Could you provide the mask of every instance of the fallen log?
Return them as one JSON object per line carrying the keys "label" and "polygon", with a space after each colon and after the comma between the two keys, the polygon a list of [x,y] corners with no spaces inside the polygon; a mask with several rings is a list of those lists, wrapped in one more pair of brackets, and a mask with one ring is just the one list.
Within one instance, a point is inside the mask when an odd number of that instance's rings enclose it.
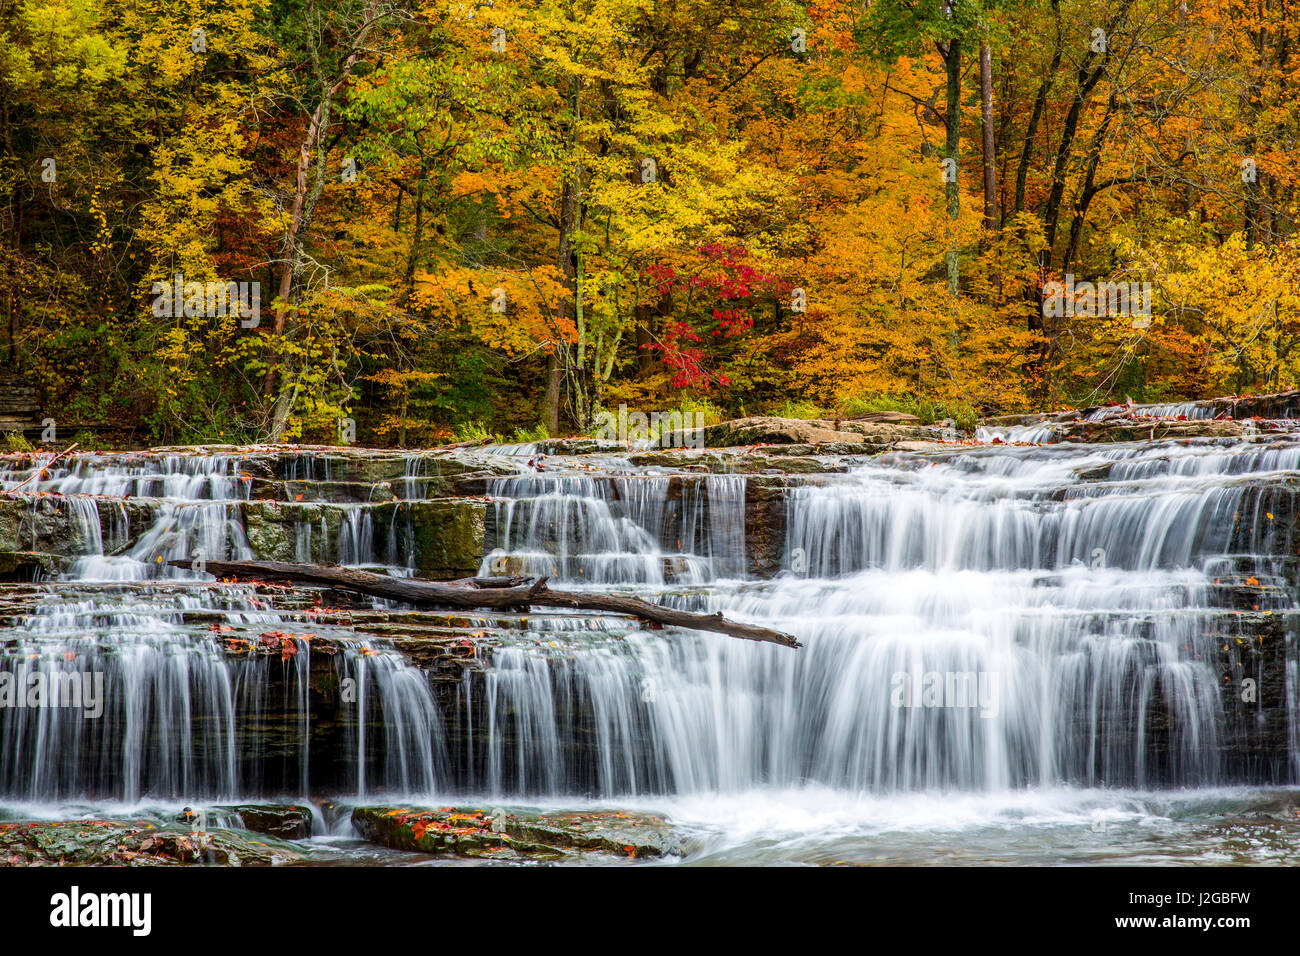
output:
{"label": "fallen log", "polygon": [[12,489],[7,490],[2,494],[11,495],[15,494],[34,479],[36,479],[52,466],[61,458],[68,456],[78,448],[78,443],[74,443],[66,449],[53,455],[50,460],[39,466],[35,466],[31,475]]}
{"label": "fallen log", "polygon": [[509,588],[531,583],[535,579],[522,575],[510,575],[508,576],[475,576],[452,579],[440,582],[445,584],[479,589],[488,588]]}
{"label": "fallen log", "polygon": [[[340,587],[369,595],[429,607],[526,611],[531,607],[548,607],[622,614],[655,624],[716,632],[743,639],[797,648],[802,645],[793,636],[754,625],[728,620],[721,613],[701,614],[669,608],[628,596],[550,590],[546,578],[522,584],[495,580],[488,586],[395,577],[341,566],[254,561],[206,561],[206,571],[217,576],[247,580]],[[190,569],[191,561],[172,561],[171,566]]]}

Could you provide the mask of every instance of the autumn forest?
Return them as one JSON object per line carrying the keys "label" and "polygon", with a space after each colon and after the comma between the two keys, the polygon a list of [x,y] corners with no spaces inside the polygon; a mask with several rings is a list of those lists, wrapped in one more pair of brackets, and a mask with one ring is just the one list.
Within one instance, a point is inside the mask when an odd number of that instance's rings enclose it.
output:
{"label": "autumn forest", "polygon": [[804,418],[897,409],[933,421],[1121,402],[1156,402],[1283,390],[1300,379],[1300,248],[1296,233],[1300,180],[1300,51],[1286,0],[561,0],[427,3],[405,0],[12,0],[0,3],[0,359],[7,374],[32,383],[61,426],[130,425],[148,443],[337,442],[341,420],[360,444],[411,447],[496,435],[511,441],[592,432],[601,409],[682,410],[722,419],[762,413]]}

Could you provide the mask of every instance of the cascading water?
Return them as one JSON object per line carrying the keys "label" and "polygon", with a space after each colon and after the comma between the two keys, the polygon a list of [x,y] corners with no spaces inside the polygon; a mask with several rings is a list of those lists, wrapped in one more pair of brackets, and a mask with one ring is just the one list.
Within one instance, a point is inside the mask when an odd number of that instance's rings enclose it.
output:
{"label": "cascading water", "polygon": [[695,584],[740,571],[744,561],[744,475],[679,476],[646,475],[607,478],[531,475],[498,479],[490,491],[498,499],[495,520],[500,545],[486,556],[480,573],[487,574],[518,566],[520,573],[588,584],[663,584],[669,581]]}
{"label": "cascading water", "polygon": [[343,515],[339,537],[337,562],[342,565],[356,565],[375,563],[373,515],[369,507],[358,505],[348,508]]}
{"label": "cascading water", "polygon": [[[981,448],[957,453],[889,456],[843,477],[792,488],[787,501],[786,572],[775,582],[695,588],[666,597],[686,606],[720,610],[796,633],[808,646],[796,654],[714,638],[670,642],[642,633],[576,654],[520,651],[497,658],[488,722],[510,720],[523,747],[490,753],[481,786],[530,792],[683,793],[816,783],[856,791],[1045,786],[1207,786],[1231,777],[1220,739],[1225,718],[1214,644],[1237,626],[1235,612],[1216,603],[1217,584],[1232,571],[1277,582],[1273,559],[1289,555],[1286,525],[1271,514],[1291,500],[1285,477],[1300,464],[1296,447],[1169,444],[1034,449]],[[691,508],[678,506],[665,536],[669,483],[662,478],[504,478],[500,554],[525,557],[525,569],[566,579],[666,586],[655,574],[665,539],[680,531]],[[727,486],[703,485],[719,515],[736,514]],[[584,701],[582,726],[568,725],[555,701]],[[701,558],[690,583],[714,582],[722,569]],[[1290,766],[1268,770],[1274,780],[1290,779]],[[722,521],[743,530],[743,512]]]}
{"label": "cascading water", "polygon": [[[1213,419],[1251,418],[1264,412],[1279,427],[1283,419],[1294,419],[1297,410],[1290,403],[1284,403],[1279,407],[1267,408],[1250,400],[1217,399],[1212,401],[1142,404],[1129,403],[1101,406],[1079,413],[1068,413],[1049,419],[1040,415],[1041,420],[1015,425],[985,425],[976,429],[975,436],[980,442],[992,442],[1038,444],[1058,441],[1071,428],[1071,420],[1092,423],[1143,422],[1156,423],[1205,421]],[[1241,408],[1240,401],[1247,405]]]}
{"label": "cascading water", "polygon": [[[281,630],[285,621],[249,588],[184,587],[187,582],[210,581],[206,560],[253,558],[238,507],[248,498],[248,481],[238,474],[237,460],[223,456],[144,455],[120,461],[81,457],[41,478],[33,501],[54,501],[67,512],[69,563],[57,591],[11,628],[13,635],[0,649],[0,795],[27,800],[81,798],[133,801],[143,797],[230,798],[271,793],[307,793],[311,782],[311,642]],[[355,694],[356,712],[345,725],[344,765],[315,775],[352,792],[365,793],[369,785],[427,791],[438,781],[443,748],[438,714],[426,681],[401,656],[363,641],[343,641],[331,664],[337,681]],[[354,506],[344,518],[336,549],[341,563],[363,563],[373,559],[370,512]],[[119,529],[107,538],[126,537],[126,508],[138,512],[144,528],[129,546],[106,554],[103,527]],[[266,629],[276,653],[258,653],[258,643],[221,637],[233,624]],[[20,485],[28,476],[11,472],[0,476],[6,490]],[[210,617],[228,623],[199,627],[191,621]],[[380,741],[366,740],[370,724],[381,727]],[[297,478],[298,461],[292,459],[289,473]],[[268,747],[268,736],[284,740]]]}
{"label": "cascading water", "polygon": [[991,442],[998,441],[1010,444],[1038,444],[1050,442],[1057,438],[1064,426],[1053,423],[1032,423],[1034,424],[1003,426],[981,426],[976,431],[976,439],[982,442]]}
{"label": "cascading water", "polygon": [[[409,455],[375,478],[299,451],[256,480],[236,453],[77,456],[26,487],[15,529],[17,549],[63,553],[69,560],[0,643],[0,691],[88,674],[80,709],[0,706],[0,797],[17,801],[253,798],[287,794],[456,794],[502,800],[669,802],[687,816],[771,805],[777,819],[808,803],[835,813],[901,792],[922,813],[940,793],[1022,808],[1064,787],[1071,807],[1100,792],[1288,784],[1300,778],[1300,679],[1295,642],[1295,495],[1300,445],[1282,438],[1046,447],[962,446],[829,462],[824,474],[722,474],[636,466],[613,454],[545,458],[544,469],[488,448],[459,471],[428,455]],[[453,490],[449,476],[469,471],[468,500],[483,502],[481,573],[544,575],[572,590],[611,589],[790,631],[806,644],[798,651],[719,636],[648,629],[614,617],[553,612],[406,623],[402,609],[376,600],[368,613],[392,632],[425,640],[447,627],[476,663],[449,674],[418,668],[390,641],[364,638],[346,621],[325,624],[313,592],[212,584],[203,561],[268,555],[417,573],[431,534],[416,509]],[[249,494],[258,479],[278,483],[282,499]],[[1242,704],[1246,681],[1258,686],[1267,710]],[[3,488],[16,488],[31,471],[0,471]]]}
{"label": "cascading water", "polygon": [[1217,411],[1213,405],[1201,402],[1183,402],[1181,403],[1163,403],[1104,406],[1093,410],[1086,416],[1088,420],[1099,421],[1120,415],[1148,418],[1199,419],[1207,419],[1215,417]]}

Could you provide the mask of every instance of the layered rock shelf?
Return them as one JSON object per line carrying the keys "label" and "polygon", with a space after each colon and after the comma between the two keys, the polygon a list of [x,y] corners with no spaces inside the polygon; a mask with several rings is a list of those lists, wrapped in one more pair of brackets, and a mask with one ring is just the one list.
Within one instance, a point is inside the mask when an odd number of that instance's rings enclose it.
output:
{"label": "layered rock shelf", "polygon": [[[558,860],[573,852],[671,854],[667,843],[626,833],[597,846],[564,836],[563,821],[508,818],[504,830],[454,816],[492,810],[398,804],[378,795],[401,780],[465,795],[640,793],[714,784],[719,758],[669,752],[664,730],[679,713],[706,724],[709,708],[752,707],[823,670],[832,684],[857,665],[850,636],[812,634],[797,663],[776,663],[769,648],[722,652],[703,634],[647,635],[645,625],[616,614],[419,610],[334,589],[211,580],[206,560],[311,561],[441,581],[481,574],[553,577],[571,587],[626,589],[684,610],[776,614],[797,627],[803,614],[839,622],[898,614],[904,632],[918,620],[889,606],[891,586],[960,590],[973,574],[1014,596],[1016,668],[1032,653],[1080,704],[1053,717],[1062,748],[1052,772],[1101,786],[1294,783],[1297,766],[1297,492],[1294,395],[1180,407],[1118,407],[988,424],[982,441],[908,421],[746,419],[706,428],[704,448],[648,448],[588,439],[558,439],[518,449],[472,446],[422,452],[326,448],[185,448],[71,457],[23,488],[42,455],[6,455],[0,470],[8,492],[0,501],[0,664],[14,671],[47,646],[67,659],[120,669],[122,643],[153,637],[131,629],[146,608],[162,622],[148,651],[161,663],[187,648],[204,650],[190,675],[188,756],[207,796],[333,793],[367,806],[352,815],[357,829],[379,845],[415,853]],[[807,698],[864,722],[877,719],[870,702],[888,697],[890,670],[882,664],[857,689]],[[119,785],[92,748],[56,770],[68,792],[110,799]],[[45,846],[33,837],[0,837],[17,861],[36,862],[81,840],[59,830]],[[147,833],[119,820],[112,840],[86,852],[150,857]],[[263,825],[251,809],[241,826],[300,840],[311,819],[277,816]],[[886,603],[835,613],[854,593],[841,582],[868,575]],[[276,863],[278,854],[233,843],[211,849],[232,859]],[[173,782],[155,766],[167,742],[144,740],[141,773]],[[663,674],[693,672],[664,716]],[[1025,756],[1009,762],[1010,783],[1037,778]],[[1079,580],[1088,570],[1109,602],[1090,604]],[[942,627],[977,630],[984,619],[964,611]],[[165,837],[165,856],[189,860],[182,836]],[[1040,639],[1037,605],[1062,644]],[[782,757],[820,772],[812,750]],[[23,777],[0,764],[11,791]],[[929,741],[937,760],[949,743]]]}

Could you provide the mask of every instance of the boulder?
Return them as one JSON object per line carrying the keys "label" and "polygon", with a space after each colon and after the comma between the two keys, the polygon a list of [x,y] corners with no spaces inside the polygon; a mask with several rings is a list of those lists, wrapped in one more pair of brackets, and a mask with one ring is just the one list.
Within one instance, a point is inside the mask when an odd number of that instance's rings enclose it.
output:
{"label": "boulder", "polygon": [[1105,443],[1181,438],[1237,438],[1242,436],[1245,428],[1240,421],[1211,419],[1189,420],[1121,417],[1096,421],[1080,420],[1061,425],[1055,433],[1054,442]]}
{"label": "boulder", "polygon": [[33,581],[61,570],[65,562],[62,557],[44,552],[24,551],[0,551],[0,581],[8,582]]}
{"label": "boulder", "polygon": [[764,443],[777,444],[820,444],[834,442],[854,444],[861,442],[861,433],[856,430],[837,430],[830,421],[787,419],[772,417],[752,417],[729,421],[706,427],[704,431],[704,444],[709,447],[731,447]]}
{"label": "boulder", "polygon": [[763,444],[786,445],[838,446],[834,453],[862,454],[887,450],[900,441],[934,441],[938,436],[936,430],[919,424],[914,418],[881,420],[871,417],[848,419],[789,419],[773,417],[751,417],[729,421],[706,427],[703,431],[704,445],[713,448]]}
{"label": "boulder", "polygon": [[296,805],[259,805],[222,806],[214,808],[217,812],[229,812],[239,820],[242,829],[287,840],[296,840],[309,838],[312,832],[313,814],[311,807]]}
{"label": "boulder", "polygon": [[681,854],[681,850],[670,824],[664,818],[649,814],[607,810],[538,813],[531,811],[507,811],[497,808],[449,807],[430,809],[384,807],[357,807],[352,814],[352,824],[365,839],[396,849],[484,859],[558,861],[586,854],[625,856],[632,859]]}
{"label": "boulder", "polygon": [[0,824],[0,866],[85,865],[150,866],[207,864],[229,866],[268,866],[299,862],[306,858],[302,851],[276,838],[258,834],[256,840],[238,831],[211,828],[199,833],[180,825],[159,826],[147,820],[126,821],[97,819],[65,822],[25,822]]}

